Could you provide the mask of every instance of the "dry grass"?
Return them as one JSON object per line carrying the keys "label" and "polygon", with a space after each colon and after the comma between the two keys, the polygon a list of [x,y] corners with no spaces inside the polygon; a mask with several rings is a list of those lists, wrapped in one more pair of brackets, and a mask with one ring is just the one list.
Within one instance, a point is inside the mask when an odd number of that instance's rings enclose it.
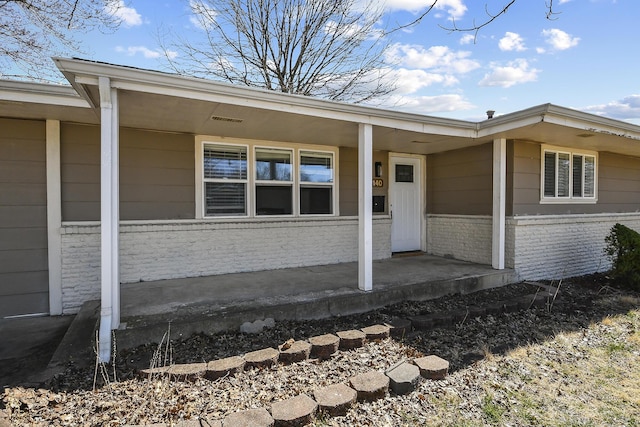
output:
{"label": "dry grass", "polygon": [[[571,321],[575,314],[558,313],[554,318],[547,310],[473,320],[467,326],[473,332],[462,335],[447,344],[450,360],[472,348],[484,358],[477,362],[461,363],[443,381],[423,381],[414,392],[404,396],[390,395],[373,402],[358,404],[343,417],[317,417],[313,426],[558,426],[640,426],[640,297],[620,295],[601,296],[591,308],[599,308],[597,315],[581,317],[581,322]],[[273,401],[285,399],[329,384],[346,383],[351,376],[372,370],[382,371],[401,360],[413,357],[420,352],[439,353],[434,347],[438,340],[463,331],[439,330],[436,338],[418,334],[412,342],[385,340],[347,352],[341,352],[325,362],[309,361],[257,371],[253,370],[214,381],[170,382],[166,378],[122,379],[98,390],[60,392],[15,388],[5,396],[5,405],[16,411],[12,420],[17,426],[84,425],[120,425],[127,422],[142,424],[205,415],[211,419],[222,419],[227,413],[254,407],[269,407]],[[527,336],[505,352],[489,345],[488,339],[474,340],[485,331],[490,335],[502,334],[507,328],[511,335],[536,328],[544,318],[553,323],[544,329],[549,333]],[[168,364],[173,350],[164,343],[153,355],[154,365]],[[562,323],[571,327],[555,329]]]}
{"label": "dry grass", "polygon": [[[450,375],[445,384],[434,386],[427,383],[421,391],[429,394],[430,425],[445,426],[556,426],[560,427],[579,426],[640,426],[640,312],[637,308],[625,314],[607,317],[580,331],[560,333],[546,342],[521,346],[502,356],[485,353],[487,357],[481,362]],[[610,297],[605,303],[613,305],[621,304],[638,307],[640,298],[626,297]],[[462,390],[458,385],[467,383]]]}
{"label": "dry grass", "polygon": [[[584,425],[605,426],[617,425],[624,426],[640,426],[640,313],[636,310],[624,315],[604,318],[602,322],[594,324],[584,331],[557,335],[554,339],[543,344],[518,348],[503,358],[489,363],[495,367],[501,366],[503,375],[502,387],[496,387],[501,393],[501,399],[488,393],[483,398],[491,404],[482,409],[491,413],[484,421],[493,424],[562,426]],[[492,408],[502,404],[501,412]]]}

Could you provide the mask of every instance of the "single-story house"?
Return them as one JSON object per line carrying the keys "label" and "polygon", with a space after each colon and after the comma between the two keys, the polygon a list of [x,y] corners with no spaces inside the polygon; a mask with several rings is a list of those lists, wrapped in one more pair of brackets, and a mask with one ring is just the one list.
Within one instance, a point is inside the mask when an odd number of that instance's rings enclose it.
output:
{"label": "single-story house", "polygon": [[121,283],[358,261],[360,289],[372,289],[372,260],[390,258],[394,252],[419,251],[514,270],[520,279],[550,279],[579,275],[609,268],[603,256],[604,237],[616,221],[640,229],[640,126],[548,104],[476,122],[447,119],[323,100],[78,59],[53,58],[70,86],[0,80],[0,317],[42,313],[54,315],[75,313],[86,300],[101,299],[102,337],[119,324],[119,287]]}

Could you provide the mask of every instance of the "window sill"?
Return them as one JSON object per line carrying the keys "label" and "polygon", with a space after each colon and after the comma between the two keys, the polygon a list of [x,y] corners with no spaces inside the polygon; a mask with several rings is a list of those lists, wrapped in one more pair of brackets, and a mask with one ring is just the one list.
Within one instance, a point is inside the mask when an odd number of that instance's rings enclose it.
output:
{"label": "window sill", "polygon": [[580,199],[576,198],[555,198],[551,199],[547,198],[548,199],[541,199],[539,204],[557,204],[555,205],[562,204],[597,204],[597,198],[584,198]]}

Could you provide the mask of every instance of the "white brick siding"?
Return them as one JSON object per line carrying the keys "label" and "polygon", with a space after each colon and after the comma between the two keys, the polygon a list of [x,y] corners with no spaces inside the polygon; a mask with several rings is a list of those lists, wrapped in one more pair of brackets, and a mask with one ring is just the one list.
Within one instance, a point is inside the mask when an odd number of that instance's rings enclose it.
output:
{"label": "white brick siding", "polygon": [[[358,220],[352,217],[339,218],[234,220],[206,221],[154,221],[150,222],[134,221],[122,222],[120,229],[120,274],[122,283],[202,276],[238,272],[255,271],[356,261],[358,257]],[[67,223],[62,226],[62,260],[63,310],[65,314],[76,312],[84,301],[100,298],[100,226],[95,223]],[[387,217],[373,220],[373,259],[382,259],[391,257],[390,236],[391,222]]]}
{"label": "white brick siding", "polygon": [[519,279],[527,280],[557,279],[582,275],[610,269],[610,262],[604,253],[605,239],[614,224],[618,222],[636,230],[640,230],[640,213],[628,214],[559,215],[515,217],[507,219],[507,262],[507,266],[515,269]]}
{"label": "white brick siding", "polygon": [[427,216],[427,252],[433,255],[451,257],[462,260],[483,264],[491,264],[492,250],[492,216],[449,215],[433,214]]}

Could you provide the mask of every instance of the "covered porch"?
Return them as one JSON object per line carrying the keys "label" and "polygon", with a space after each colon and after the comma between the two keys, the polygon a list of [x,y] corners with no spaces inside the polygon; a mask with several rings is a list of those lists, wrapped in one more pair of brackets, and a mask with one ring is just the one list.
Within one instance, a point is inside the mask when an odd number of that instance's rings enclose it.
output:
{"label": "covered porch", "polygon": [[121,285],[121,324],[116,333],[119,348],[128,348],[152,341],[159,341],[169,329],[173,339],[188,336],[197,332],[213,333],[228,329],[238,329],[243,323],[272,318],[276,320],[301,320],[361,313],[404,301],[417,301],[433,299],[450,294],[466,294],[507,284],[516,279],[512,269],[495,270],[490,266],[433,256],[418,252],[373,262],[373,291],[365,292],[358,289],[358,262],[327,265],[156,281],[126,284]]}
{"label": "covered porch", "polygon": [[[231,86],[159,73],[78,60],[55,59],[60,70],[96,113],[100,144],[99,188],[99,212],[75,217],[68,213],[79,207],[72,199],[52,202],[56,210],[65,204],[67,213],[60,222],[61,236],[51,231],[51,241],[58,241],[64,250],[51,264],[61,265],[60,276],[51,281],[51,313],[65,309],[64,302],[77,303],[71,298],[93,296],[99,282],[101,307],[100,359],[109,360],[111,331],[125,322],[124,305],[137,298],[123,293],[130,283],[174,279],[245,271],[248,264],[253,271],[352,261],[356,279],[344,286],[365,301],[386,283],[375,276],[374,261],[390,257],[394,250],[395,225],[407,224],[402,233],[417,238],[410,250],[427,251],[426,154],[482,145],[490,147],[489,161],[484,163],[482,202],[489,207],[481,231],[482,263],[491,264],[497,271],[505,268],[506,138],[489,132],[479,137],[475,123],[395,112]],[[258,189],[265,184],[255,171],[258,155],[285,155],[294,177],[277,183],[292,205],[279,216],[267,217],[259,210]],[[206,192],[210,188],[233,187],[242,201],[232,217],[218,216],[209,210],[210,199],[219,195]],[[406,221],[393,197],[401,192],[390,187],[397,177],[389,172],[394,162],[408,163],[410,176],[396,182],[413,184]],[[206,175],[205,159],[226,160],[232,150],[242,162],[236,177]],[[302,165],[313,169],[313,156],[329,164],[329,179],[320,183],[302,177]],[[300,241],[313,242],[319,249],[304,247],[304,254],[310,261],[258,268],[265,255],[294,262],[301,258]],[[317,211],[306,212],[301,200],[312,195],[328,195],[328,204]],[[194,166],[183,168],[179,187],[166,174],[177,157]],[[374,188],[383,185],[388,203],[378,215],[373,213]],[[51,120],[47,145],[60,146],[61,137],[60,122]],[[163,145],[158,141],[165,140],[168,148],[151,163],[145,155]],[[51,150],[52,178],[59,177],[60,156]],[[374,153],[383,153],[383,175],[374,174]],[[174,304],[175,295],[164,294],[165,303]],[[180,205],[189,206],[177,213],[167,207]],[[142,164],[149,166],[143,171],[135,168]],[[232,264],[236,270],[223,271]],[[73,282],[82,275],[82,283]]]}

